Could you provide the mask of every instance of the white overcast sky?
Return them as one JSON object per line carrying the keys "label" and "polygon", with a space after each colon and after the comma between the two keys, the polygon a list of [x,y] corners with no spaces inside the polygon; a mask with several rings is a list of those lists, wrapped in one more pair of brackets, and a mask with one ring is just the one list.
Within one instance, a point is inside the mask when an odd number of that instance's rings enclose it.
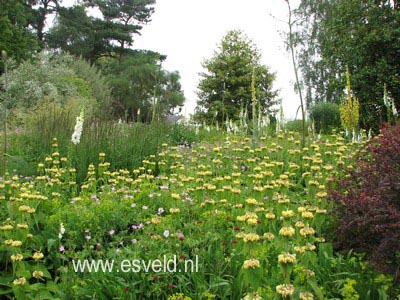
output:
{"label": "white overcast sky", "polygon": [[[293,118],[299,105],[299,99],[293,88],[294,76],[290,55],[285,49],[282,33],[288,30],[287,22],[288,11],[286,1],[280,0],[157,0],[154,13],[149,24],[145,25],[141,32],[141,36],[135,36],[134,48],[152,50],[168,56],[162,67],[170,71],[179,71],[183,90],[187,101],[182,112],[187,115],[193,112],[197,99],[196,90],[200,78],[198,74],[203,70],[201,64],[203,60],[212,57],[224,35],[231,29],[242,29],[256,45],[262,54],[262,63],[268,66],[276,75],[275,89],[280,89],[279,97],[282,98],[285,118]],[[295,9],[301,0],[291,0],[291,6]]]}
{"label": "white overcast sky", "polygon": [[[200,78],[198,74],[203,71],[201,64],[204,60],[212,57],[224,35],[231,29],[240,29],[253,41],[262,54],[262,63],[268,66],[272,72],[277,73],[274,88],[280,91],[279,96],[283,101],[284,114],[286,119],[293,119],[299,106],[299,98],[293,89],[294,77],[293,68],[290,54],[286,50],[282,34],[288,32],[288,8],[285,0],[156,0],[155,11],[149,23],[142,28],[141,35],[135,35],[133,48],[152,50],[168,56],[162,67],[170,71],[179,71],[181,78],[181,83],[185,96],[186,102],[182,112],[186,115],[193,113],[197,100],[197,86]],[[292,9],[296,8],[301,0],[290,0]],[[63,5],[71,5],[80,0],[64,0]],[[97,16],[96,12],[91,13]]]}

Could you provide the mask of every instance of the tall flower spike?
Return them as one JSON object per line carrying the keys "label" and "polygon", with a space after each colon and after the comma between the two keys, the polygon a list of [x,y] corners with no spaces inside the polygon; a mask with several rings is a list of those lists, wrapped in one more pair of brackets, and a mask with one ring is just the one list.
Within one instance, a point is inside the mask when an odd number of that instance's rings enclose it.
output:
{"label": "tall flower spike", "polygon": [[76,144],[75,145],[79,144],[80,141],[83,128],[84,118],[84,108],[82,108],[80,114],[76,119],[76,123],[74,129],[74,131],[71,138],[72,143]]}

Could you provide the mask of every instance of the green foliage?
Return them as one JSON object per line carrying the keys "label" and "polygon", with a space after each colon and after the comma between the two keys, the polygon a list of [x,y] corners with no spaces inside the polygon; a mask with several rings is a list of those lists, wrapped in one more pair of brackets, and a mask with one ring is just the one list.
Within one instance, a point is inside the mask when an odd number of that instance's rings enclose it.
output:
{"label": "green foliage", "polygon": [[[68,55],[61,55],[41,52],[33,62],[27,61],[21,64],[16,68],[9,72],[8,107],[12,116],[14,127],[27,125],[26,123],[30,117],[34,118],[42,113],[46,114],[46,110],[50,104],[61,108],[75,105],[74,111],[70,111],[69,115],[72,119],[79,113],[81,105],[85,107],[89,115],[98,113],[100,108],[105,110],[110,102],[110,91],[104,79],[96,69],[83,60],[74,61],[73,57]],[[101,87],[97,86],[102,83],[105,84]],[[5,80],[3,75],[1,81]],[[69,111],[69,107],[65,110]]]}
{"label": "green foliage", "polygon": [[38,159],[44,160],[47,153],[51,152],[51,145],[54,137],[58,137],[58,146],[60,151],[71,154],[71,164],[77,171],[77,181],[82,182],[85,178],[87,169],[90,163],[96,163],[100,152],[107,153],[108,159],[114,169],[126,168],[131,169],[138,168],[146,157],[156,154],[163,143],[174,145],[189,145],[200,140],[193,130],[182,125],[169,125],[154,123],[146,125],[141,123],[129,124],[123,123],[119,124],[109,121],[101,121],[89,118],[85,120],[81,139],[78,145],[71,146],[71,137],[75,123],[75,118],[80,113],[76,111],[76,105],[72,104],[64,107],[54,104],[47,104],[44,109],[29,117],[26,129],[11,135],[9,153],[9,169],[27,177],[37,172],[36,163]]}
{"label": "green foliage", "polygon": [[[392,277],[384,275],[375,270],[364,260],[362,255],[356,255],[350,251],[346,254],[338,253],[334,253],[332,243],[321,244],[318,253],[319,265],[318,270],[320,271],[314,274],[319,282],[324,282],[324,289],[329,290],[332,299],[362,299],[375,300],[373,299],[385,300],[389,299],[389,288],[393,286],[391,283]],[[333,272],[336,276],[330,276]]]}
{"label": "green foliage", "polygon": [[172,114],[175,108],[183,106],[184,100],[184,96],[179,82],[180,78],[178,72],[169,72],[162,68],[161,64],[165,57],[156,52],[148,51],[134,51],[119,58],[109,58],[100,60],[99,62],[103,70],[108,76],[114,99],[114,109],[115,115],[127,121],[139,121],[146,122],[163,120],[168,114]]}
{"label": "green foliage", "polygon": [[[302,133],[303,127],[302,120],[289,120],[291,121],[287,121],[284,125],[284,129],[289,132],[295,132]],[[309,125],[308,123],[306,126]]]}
{"label": "green foliage", "polygon": [[[25,59],[29,59],[38,49],[38,43],[33,33],[29,29],[30,22],[32,18],[32,9],[28,1],[20,0],[17,1],[1,0],[0,5],[1,9],[0,14],[0,50],[7,52],[8,57],[19,63]],[[0,60],[0,75],[3,71],[3,64]]]}
{"label": "green foliage", "polygon": [[[152,6],[155,2],[154,0],[126,0],[116,1],[112,0],[100,1],[94,0],[86,3],[69,7],[59,7],[55,26],[50,29],[46,39],[48,46],[53,49],[61,49],[70,53],[76,56],[81,56],[92,63],[104,56],[110,56],[126,54],[132,52],[129,48],[133,42],[133,34],[139,34],[143,24],[147,23],[154,10]],[[89,16],[86,9],[87,7],[98,8],[102,14],[102,18]]]}
{"label": "green foliage", "polygon": [[[289,291],[294,299],[339,299],[343,297],[367,300],[388,300],[387,292],[392,286],[389,278],[371,269],[360,256],[335,254],[332,245],[326,242],[326,232],[331,229],[331,203],[326,197],[326,185],[331,179],[332,174],[344,175],[342,164],[347,165],[358,146],[356,143],[346,143],[341,135],[326,136],[326,141],[307,139],[307,149],[300,145],[299,134],[280,134],[275,138],[260,137],[259,141],[246,137],[222,136],[213,143],[194,144],[190,147],[161,145],[156,154],[145,157],[138,168],[119,167],[116,152],[124,154],[124,145],[138,142],[131,132],[146,140],[140,147],[157,138],[149,125],[97,124],[88,123],[95,137],[104,134],[95,130],[103,130],[109,142],[107,152],[91,158],[86,152],[100,150],[88,132],[84,132],[80,144],[70,145],[64,153],[61,141],[52,140],[50,150],[44,161],[38,164],[38,176],[27,178],[6,175],[0,179],[0,264],[5,267],[0,270],[3,298],[20,300],[41,298],[56,299],[73,299],[94,298],[104,300],[112,298],[147,299],[167,299],[184,295],[193,299],[282,299],[280,294]],[[175,255],[178,272],[134,270],[122,271],[120,267],[123,260],[143,259],[145,264],[156,259],[172,259]],[[74,270],[77,260],[113,260],[114,271],[101,270],[94,272]],[[83,166],[83,158],[91,162],[85,171],[84,181],[80,183],[78,166]],[[198,270],[189,267],[184,273],[184,259],[198,260]],[[47,281],[37,280],[32,273],[39,269]],[[32,257],[38,250],[44,255],[36,262]],[[137,153],[130,153],[126,162],[137,157]],[[159,135],[165,137],[171,128],[163,132],[158,128]],[[311,162],[305,165],[304,156]]]}
{"label": "green foliage", "polygon": [[340,128],[341,123],[340,118],[339,106],[337,104],[328,102],[319,102],[311,107],[309,110],[309,114],[310,118],[314,123],[316,133],[323,133],[328,134],[332,132],[332,129]]}
{"label": "green foliage", "polygon": [[175,124],[170,126],[170,131],[168,135],[169,143],[173,145],[191,145],[194,143],[199,141],[199,137],[196,134],[195,130],[191,128],[189,128],[182,124]]}
{"label": "green foliage", "polygon": [[[276,102],[276,98],[277,92],[272,90],[272,86],[275,76],[266,66],[261,65],[260,61],[261,55],[259,51],[243,32],[234,30],[228,32],[223,38],[218,48],[213,57],[204,61],[203,67],[207,70],[201,74],[201,79],[198,88],[199,88],[196,118],[201,122],[213,123],[217,122],[222,125],[228,118],[235,121],[239,119],[239,113],[242,107],[246,107],[249,114],[249,118],[252,119],[252,96],[257,100],[263,114],[271,112],[273,106]],[[252,91],[252,75],[254,71],[254,75],[253,92]]]}
{"label": "green foliage", "polygon": [[396,1],[348,1],[330,0],[316,1],[303,0],[297,11],[298,22],[299,26],[296,39],[300,47],[300,63],[307,92],[307,102],[309,106],[314,102],[325,101],[339,103],[343,97],[346,85],[346,65],[349,66],[352,77],[352,88],[354,95],[360,102],[360,124],[362,128],[372,128],[378,131],[378,125],[386,119],[386,112],[382,102],[382,87],[386,82],[388,93],[395,99],[396,107],[400,107],[400,82],[398,78],[400,54],[398,41],[400,36],[400,10]]}
{"label": "green foliage", "polygon": [[94,65],[89,64],[88,62],[81,58],[75,58],[67,62],[68,67],[72,69],[76,75],[83,85],[85,91],[80,91],[78,86],[78,93],[83,96],[87,98],[92,98],[96,99],[96,115],[102,119],[110,118],[110,115],[112,103],[112,88],[108,80],[105,75],[101,72],[99,68]]}
{"label": "green foliage", "polygon": [[46,43],[50,49],[61,49],[66,52],[78,57],[80,56],[93,63],[95,61],[100,57],[112,53],[112,47],[106,40],[109,35],[107,29],[101,21],[87,15],[84,5],[66,8],[60,8],[58,17],[57,17],[55,26],[51,27],[47,35]]}
{"label": "green foliage", "polygon": [[106,38],[109,45],[116,43],[119,47],[114,47],[115,51],[119,52],[120,54],[124,53],[125,48],[132,45],[133,41],[133,35],[138,34],[142,28],[142,25],[148,23],[154,11],[155,0],[93,0],[87,5],[93,7],[97,7],[102,13],[104,20],[102,20],[104,25],[107,25],[107,32],[113,33]]}

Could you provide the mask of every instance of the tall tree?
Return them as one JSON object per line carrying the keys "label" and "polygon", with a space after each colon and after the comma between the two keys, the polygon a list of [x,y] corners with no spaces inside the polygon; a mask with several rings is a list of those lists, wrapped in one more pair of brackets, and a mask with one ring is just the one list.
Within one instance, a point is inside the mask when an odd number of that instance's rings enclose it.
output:
{"label": "tall tree", "polygon": [[34,14],[34,18],[32,26],[35,28],[38,40],[42,49],[44,46],[45,31],[46,22],[48,15],[49,15],[58,11],[60,7],[61,0],[34,0],[35,5]]}
{"label": "tall tree", "polygon": [[102,56],[110,56],[113,52],[114,47],[109,41],[113,33],[104,25],[103,20],[88,16],[84,5],[67,8],[60,8],[58,17],[57,17],[55,26],[51,28],[47,36],[47,43],[50,48],[57,49],[61,49],[76,56],[81,56],[87,60],[94,62]]}
{"label": "tall tree", "polygon": [[396,107],[400,106],[400,82],[399,78],[400,70],[400,10],[397,2],[385,0],[366,1],[348,0],[344,1],[334,0],[323,0],[319,1],[303,0],[296,14],[302,22],[298,30],[298,42],[304,46],[300,54],[300,61],[305,85],[307,89],[307,100],[308,104],[321,101],[339,102],[344,96],[346,67],[348,64],[352,79],[352,90],[360,102],[360,118],[362,127],[366,128],[377,127],[378,123],[385,119],[385,110],[383,102],[383,85],[387,84],[389,95],[396,100]]}
{"label": "tall tree", "polygon": [[[154,10],[153,5],[155,0],[94,0],[87,3],[68,8],[59,9],[59,14],[56,20],[56,24],[50,31],[48,35],[48,45],[52,48],[60,48],[76,55],[80,55],[93,62],[103,56],[120,55],[131,51],[128,47],[133,44],[133,34],[139,34],[143,24],[148,23]],[[88,15],[86,9],[88,6],[94,8],[98,8],[102,15],[98,17],[93,17]]]}
{"label": "tall tree", "polygon": [[[0,0],[0,50],[7,52],[7,56],[13,59],[17,62],[21,62],[22,60],[30,58],[38,49],[38,44],[34,34],[29,29],[33,16],[33,11],[31,6],[28,1],[20,0],[13,1],[7,0]],[[1,74],[3,69],[2,62],[0,62],[0,72]]]}
{"label": "tall tree", "polygon": [[251,118],[252,116],[251,104],[252,100],[252,76],[254,72],[254,85],[256,94],[255,96],[260,106],[261,110],[265,113],[271,110],[272,106],[276,103],[277,92],[272,90],[272,86],[275,76],[267,67],[261,64],[261,55],[259,51],[253,43],[242,31],[232,30],[227,33],[223,38],[218,48],[214,53],[213,57],[203,62],[203,66],[207,71],[200,74],[201,78],[198,89],[197,116],[207,121],[215,120],[219,122],[224,122],[226,118],[238,120],[241,108],[247,108]]}
{"label": "tall tree", "polygon": [[114,110],[117,116],[125,118],[130,121],[137,121],[150,122],[154,113],[158,119],[161,119],[178,107],[182,106],[184,102],[184,96],[179,81],[181,76],[176,72],[168,72],[161,67],[161,63],[166,57],[155,52],[149,51],[135,51],[118,58],[111,58],[103,59],[100,63],[105,71],[109,76],[114,98]]}
{"label": "tall tree", "polygon": [[92,6],[98,7],[101,12],[106,23],[110,30],[114,31],[115,35],[113,41],[119,44],[118,50],[123,51],[127,46],[131,46],[133,42],[132,34],[138,34],[142,28],[142,25],[148,23],[154,11],[154,8],[155,0],[94,0],[90,2]]}

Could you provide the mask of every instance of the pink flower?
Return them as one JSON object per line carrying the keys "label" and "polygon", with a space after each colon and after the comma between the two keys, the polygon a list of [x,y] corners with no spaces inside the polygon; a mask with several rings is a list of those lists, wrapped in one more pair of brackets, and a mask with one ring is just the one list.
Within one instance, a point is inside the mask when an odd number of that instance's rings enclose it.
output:
{"label": "pink flower", "polygon": [[65,248],[62,244],[59,249],[60,252],[64,252],[65,250]]}

